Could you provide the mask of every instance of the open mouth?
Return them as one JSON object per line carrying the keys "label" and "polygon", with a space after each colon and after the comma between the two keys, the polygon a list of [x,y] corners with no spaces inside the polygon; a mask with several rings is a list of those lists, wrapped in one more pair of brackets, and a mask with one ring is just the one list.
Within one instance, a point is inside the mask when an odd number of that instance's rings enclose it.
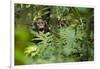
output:
{"label": "open mouth", "polygon": [[40,28],[39,31],[42,31],[40,32],[44,31],[44,28]]}

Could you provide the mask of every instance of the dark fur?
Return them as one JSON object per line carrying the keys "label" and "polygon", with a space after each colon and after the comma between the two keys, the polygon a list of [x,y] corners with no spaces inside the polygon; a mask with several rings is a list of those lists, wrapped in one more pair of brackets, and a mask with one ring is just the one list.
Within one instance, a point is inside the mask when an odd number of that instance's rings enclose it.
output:
{"label": "dark fur", "polygon": [[[39,28],[36,23],[34,23],[34,27],[33,30],[39,33]],[[46,23],[44,29],[44,33],[50,32],[49,31],[49,29],[47,24]]]}

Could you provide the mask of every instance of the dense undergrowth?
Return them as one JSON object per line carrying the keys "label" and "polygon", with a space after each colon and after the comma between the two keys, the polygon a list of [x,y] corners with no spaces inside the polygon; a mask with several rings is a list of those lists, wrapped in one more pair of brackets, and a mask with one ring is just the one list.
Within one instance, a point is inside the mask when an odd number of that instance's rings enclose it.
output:
{"label": "dense undergrowth", "polygon": [[[50,6],[33,5],[23,4],[15,4],[15,65],[32,64],[52,63],[72,62],[89,61],[93,61],[94,59],[94,21],[93,19],[94,15],[93,8],[82,8],[78,7],[76,8],[72,7],[68,7]],[[32,30],[31,25],[32,21],[38,22],[37,21],[37,19],[42,16],[43,17],[44,17],[49,27],[50,31],[47,33],[39,33]]]}

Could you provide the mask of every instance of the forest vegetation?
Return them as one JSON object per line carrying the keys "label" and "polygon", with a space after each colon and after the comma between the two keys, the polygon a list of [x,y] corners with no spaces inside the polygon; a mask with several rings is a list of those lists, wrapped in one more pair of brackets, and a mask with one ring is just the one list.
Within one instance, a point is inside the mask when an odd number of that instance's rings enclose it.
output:
{"label": "forest vegetation", "polygon": [[[14,48],[14,57],[15,65],[37,64],[54,63],[58,63],[73,62],[92,61],[94,60],[94,9],[92,8],[80,7],[76,7],[58,6],[53,6],[41,5],[23,4],[15,4],[14,7],[15,8],[14,11],[14,32],[15,43]],[[35,22],[37,23],[38,22],[38,18],[40,18],[43,17],[47,24],[49,28],[49,32],[45,33],[39,33],[33,30],[32,27],[32,23]]]}

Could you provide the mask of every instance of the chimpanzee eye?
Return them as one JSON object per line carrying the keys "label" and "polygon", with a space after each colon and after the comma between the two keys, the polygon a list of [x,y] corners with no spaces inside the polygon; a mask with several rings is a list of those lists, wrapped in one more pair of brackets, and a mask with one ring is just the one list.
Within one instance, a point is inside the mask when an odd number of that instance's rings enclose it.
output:
{"label": "chimpanzee eye", "polygon": [[37,24],[44,24],[44,22],[40,22]]}
{"label": "chimpanzee eye", "polygon": [[43,24],[45,22],[40,22]]}

